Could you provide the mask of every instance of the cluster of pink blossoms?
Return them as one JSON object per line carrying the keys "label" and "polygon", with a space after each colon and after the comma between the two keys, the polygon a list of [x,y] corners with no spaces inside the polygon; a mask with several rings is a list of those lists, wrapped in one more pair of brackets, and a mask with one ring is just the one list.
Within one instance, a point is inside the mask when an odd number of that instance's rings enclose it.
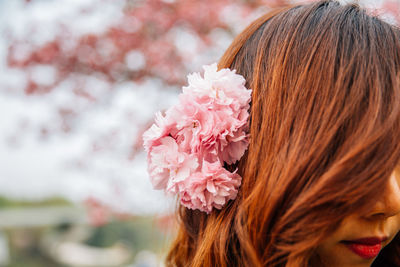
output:
{"label": "cluster of pink blossoms", "polygon": [[153,187],[157,189],[163,189],[169,193],[177,194],[180,198],[181,204],[190,209],[197,209],[209,213],[215,208],[220,209],[230,200],[236,197],[242,178],[235,172],[230,172],[223,167],[224,163],[233,164],[242,157],[248,146],[248,123],[251,91],[245,87],[245,79],[234,70],[226,69],[217,70],[217,63],[203,67],[204,71],[204,79],[198,72],[188,75],[188,86],[183,88],[183,93],[180,94],[178,104],[168,109],[164,116],[160,113],[156,114],[155,123],[143,135],[145,149],[147,153],[148,169]]}

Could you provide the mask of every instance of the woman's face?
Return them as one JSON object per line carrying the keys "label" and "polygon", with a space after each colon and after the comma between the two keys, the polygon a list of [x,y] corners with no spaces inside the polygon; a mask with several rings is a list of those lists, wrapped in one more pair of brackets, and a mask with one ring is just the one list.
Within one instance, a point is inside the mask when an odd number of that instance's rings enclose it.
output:
{"label": "woman's face", "polygon": [[380,196],[378,201],[372,205],[370,210],[362,214],[353,214],[345,219],[334,233],[325,240],[316,250],[317,254],[324,265],[332,267],[363,267],[370,266],[382,248],[389,244],[400,230],[400,173],[394,172],[388,181],[385,193]]}

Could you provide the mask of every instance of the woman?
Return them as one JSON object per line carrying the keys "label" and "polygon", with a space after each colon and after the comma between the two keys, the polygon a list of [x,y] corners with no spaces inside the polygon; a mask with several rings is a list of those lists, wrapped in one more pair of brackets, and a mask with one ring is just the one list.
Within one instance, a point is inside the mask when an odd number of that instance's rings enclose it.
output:
{"label": "woman", "polygon": [[229,198],[225,206],[210,210],[189,209],[181,192],[180,225],[178,235],[167,256],[167,266],[332,266],[336,267],[359,266],[400,266],[400,154],[400,30],[372,16],[355,4],[342,5],[335,1],[321,1],[312,4],[293,6],[271,12],[255,21],[236,38],[220,60],[218,67],[233,69],[246,80],[246,87],[252,89],[249,124],[249,146],[243,157],[234,164],[225,163],[225,168],[243,178],[235,196]]}

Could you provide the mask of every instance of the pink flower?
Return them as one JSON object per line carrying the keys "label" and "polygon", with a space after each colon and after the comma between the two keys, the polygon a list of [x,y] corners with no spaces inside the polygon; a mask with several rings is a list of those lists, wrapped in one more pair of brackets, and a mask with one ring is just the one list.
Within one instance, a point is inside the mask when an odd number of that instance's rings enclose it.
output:
{"label": "pink flower", "polygon": [[181,94],[179,104],[175,107],[167,111],[167,116],[171,120],[177,122],[174,137],[183,150],[189,153],[198,153],[201,158],[207,157],[209,161],[215,161],[215,159],[210,159],[209,154],[216,155],[221,152],[224,156],[219,159],[231,164],[240,159],[247,147],[247,135],[244,131],[247,127],[249,114],[247,110],[240,110],[236,112],[229,106],[225,106],[210,102],[208,105],[198,103],[196,98],[190,95]]}
{"label": "pink flower", "polygon": [[198,209],[209,213],[213,207],[220,209],[229,200],[235,198],[241,181],[240,176],[223,168],[223,163],[233,164],[241,158],[248,146],[248,131],[249,105],[251,97],[251,91],[245,87],[245,81],[243,77],[228,69],[217,70],[217,64],[202,67],[205,69],[204,78],[197,73],[188,76],[189,85],[183,88],[183,92],[179,97],[179,102],[167,110],[164,117],[161,113],[157,113],[155,123],[143,136],[145,150],[147,151],[148,167],[151,181],[155,189],[163,189],[167,192],[178,194],[181,198],[181,203],[188,208]]}
{"label": "pink flower", "polygon": [[155,116],[155,124],[152,125],[143,135],[143,144],[146,152],[149,152],[150,148],[152,147],[160,144],[160,139],[168,135],[170,132],[174,127],[176,123],[176,122],[172,121],[168,121],[161,113],[162,112],[157,112]]}
{"label": "pink flower", "polygon": [[222,167],[220,162],[209,163],[208,161],[203,162],[201,172],[196,172],[188,178],[180,188],[181,198],[181,204],[191,209],[198,209],[205,212],[210,213],[213,208],[221,209],[230,199],[235,199],[241,182],[241,177],[235,173],[231,173]]}
{"label": "pink flower", "polygon": [[229,164],[232,164],[239,160],[244,154],[247,149],[248,145],[248,137],[246,132],[248,132],[243,129],[247,129],[247,124],[243,127],[236,131],[231,134],[226,136],[226,138],[222,141],[224,147],[220,150],[219,154],[220,156],[220,160]]}
{"label": "pink flower", "polygon": [[188,80],[189,84],[187,87],[183,87],[183,93],[186,94],[195,96],[199,99],[208,99],[207,98],[215,99],[218,104],[223,105],[231,105],[233,102],[236,109],[249,107],[248,105],[250,101],[251,91],[245,87],[246,80],[240,75],[236,74],[236,70],[232,71],[228,69],[222,69],[217,72],[217,64],[215,64],[203,66],[204,72],[204,78],[201,77],[199,73],[195,73],[188,75]]}
{"label": "pink flower", "polygon": [[194,99],[190,99],[186,97],[181,97],[180,100],[179,105],[167,112],[167,116],[172,120],[177,122],[175,135],[174,136],[183,150],[192,153],[199,153],[202,145],[202,141],[209,136],[213,135],[215,128],[219,123],[218,118],[214,115],[216,114],[205,107],[197,103]]}
{"label": "pink flower", "polygon": [[148,159],[148,169],[153,187],[156,189],[163,189],[174,192],[174,184],[184,180],[197,170],[198,164],[196,156],[179,151],[179,147],[173,138],[168,136],[161,139],[159,145],[150,148]]}

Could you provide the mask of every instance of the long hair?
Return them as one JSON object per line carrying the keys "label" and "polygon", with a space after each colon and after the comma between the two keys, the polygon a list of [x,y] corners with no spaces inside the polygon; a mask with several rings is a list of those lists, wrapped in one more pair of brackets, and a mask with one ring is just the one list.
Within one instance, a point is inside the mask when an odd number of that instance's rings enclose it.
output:
{"label": "long hair", "polygon": [[[238,197],[220,210],[214,210],[210,215],[182,207],[178,209],[180,227],[166,260],[167,266],[191,267],[208,266],[230,267],[235,266],[310,266],[316,247],[327,237],[334,232],[342,220],[356,211],[366,209],[377,195],[383,192],[388,179],[400,160],[400,30],[370,14],[356,4],[343,5],[336,1],[320,1],[311,4],[290,6],[270,12],[252,23],[234,40],[219,62],[219,68],[236,69],[247,81],[246,87],[253,89],[250,114],[250,142],[248,151],[236,165],[226,167],[232,170],[238,168],[238,172],[243,178]],[[377,262],[382,261],[400,265],[400,241],[398,236],[378,257]]]}

